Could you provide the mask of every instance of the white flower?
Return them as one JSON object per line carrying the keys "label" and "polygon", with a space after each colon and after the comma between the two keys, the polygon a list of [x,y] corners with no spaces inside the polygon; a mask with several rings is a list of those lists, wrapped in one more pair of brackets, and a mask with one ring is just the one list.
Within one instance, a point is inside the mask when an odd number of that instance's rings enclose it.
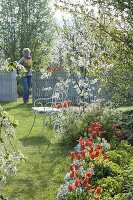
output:
{"label": "white flower", "polygon": [[89,95],[88,96],[88,92],[85,92],[84,94],[84,98],[87,99]]}
{"label": "white flower", "polygon": [[2,176],[2,179],[0,181],[0,188],[6,181],[6,177],[4,176]]}
{"label": "white flower", "polygon": [[70,173],[67,173],[64,179],[65,181],[66,182],[70,180]]}
{"label": "white flower", "polygon": [[46,87],[48,88],[43,88],[42,91],[51,91],[52,89],[52,87]]}

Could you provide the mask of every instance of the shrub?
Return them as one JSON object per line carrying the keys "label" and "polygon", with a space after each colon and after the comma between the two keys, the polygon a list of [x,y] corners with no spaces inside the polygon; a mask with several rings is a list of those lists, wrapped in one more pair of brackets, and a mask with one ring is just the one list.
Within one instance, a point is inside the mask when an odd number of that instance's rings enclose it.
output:
{"label": "shrub", "polygon": [[[112,198],[115,194],[116,194],[120,192],[122,190],[122,186],[120,182],[113,177],[108,176],[107,178],[103,178],[99,181],[97,182],[100,184],[102,184],[103,191],[106,193],[109,193]],[[103,195],[104,197],[104,194]]]}
{"label": "shrub", "polygon": [[101,129],[104,130],[106,130],[106,135],[103,137],[109,141],[114,141],[116,133],[112,129],[112,124],[118,122],[121,117],[121,112],[117,111],[117,112],[113,109],[105,107],[101,107],[97,108],[94,108],[86,111],[82,113],[76,112],[70,111],[72,110],[67,110],[59,116],[60,118],[60,128],[58,131],[58,136],[60,137],[60,141],[63,143],[68,144],[76,144],[76,142],[81,135],[82,134],[86,131],[91,124],[91,123],[95,121],[99,121],[101,125]]}

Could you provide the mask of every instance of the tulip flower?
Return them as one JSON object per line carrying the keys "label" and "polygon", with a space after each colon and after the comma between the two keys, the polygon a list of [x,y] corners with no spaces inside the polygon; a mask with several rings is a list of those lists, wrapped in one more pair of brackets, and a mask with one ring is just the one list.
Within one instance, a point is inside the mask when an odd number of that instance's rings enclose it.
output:
{"label": "tulip flower", "polygon": [[75,186],[80,186],[81,182],[81,180],[77,178],[75,180]]}
{"label": "tulip flower", "polygon": [[69,184],[68,189],[70,190],[68,191],[73,191],[75,189],[75,185],[73,184]]}
{"label": "tulip flower", "polygon": [[77,154],[76,156],[79,161],[82,157],[82,155],[81,154]]}
{"label": "tulip flower", "polygon": [[99,186],[93,191],[96,193],[101,193],[102,192],[102,188],[103,187]]}
{"label": "tulip flower", "polygon": [[75,151],[71,152],[70,153],[72,161],[76,156],[76,155]]}
{"label": "tulip flower", "polygon": [[86,178],[88,178],[88,179],[92,176],[92,172],[88,171],[86,174]]}
{"label": "tulip flower", "polygon": [[92,186],[91,184],[87,184],[86,187],[87,190],[89,190],[93,187]]}

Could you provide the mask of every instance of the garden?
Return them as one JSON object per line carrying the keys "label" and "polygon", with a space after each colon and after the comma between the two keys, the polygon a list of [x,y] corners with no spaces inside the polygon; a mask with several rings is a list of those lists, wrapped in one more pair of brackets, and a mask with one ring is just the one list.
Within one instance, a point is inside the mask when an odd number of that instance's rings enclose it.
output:
{"label": "garden", "polygon": [[[55,133],[49,126],[41,138],[38,134],[42,118],[38,116],[34,131],[29,135],[29,124],[31,124],[33,119],[31,108],[31,104],[27,105],[23,104],[21,99],[16,103],[2,103],[4,110],[14,117],[10,117],[10,122],[16,130],[15,136],[9,136],[14,138],[12,142],[12,146],[6,143],[4,146],[6,150],[5,162],[2,171],[8,178],[1,191],[3,195],[7,195],[9,199],[63,199],[119,199],[132,199],[133,171],[133,146],[132,126],[133,122],[133,107],[122,107],[115,110],[108,108],[95,108],[82,114],[73,113],[69,110],[62,119],[61,123],[63,126],[59,138],[59,133]],[[15,152],[14,159],[10,151]],[[19,126],[15,120],[15,119],[19,120]]]}
{"label": "garden", "polygon": [[[133,40],[132,19],[132,6],[130,1],[95,0],[83,0],[79,1],[59,0],[48,2],[45,0],[32,0],[30,4],[22,1],[12,1],[6,0],[0,3],[0,15],[3,20],[1,31],[2,38],[0,48],[1,55],[0,62],[0,76],[2,81],[5,74],[14,74],[17,87],[16,94],[17,98],[16,101],[4,101],[5,91],[15,94],[15,87],[12,89],[6,89],[6,83],[10,80],[6,77],[5,83],[0,88],[0,199],[5,200],[76,200],[133,200],[133,92],[132,49]],[[53,115],[54,120],[41,114],[34,117],[33,108],[38,100],[44,100],[47,96],[57,85],[67,91],[66,99],[61,102],[52,102],[48,107],[59,111],[57,115]],[[28,72],[25,66],[17,61],[22,51],[26,47],[30,48],[33,61],[32,66],[33,73],[32,78],[32,86],[30,90],[29,102],[23,102],[24,94],[23,96],[24,89],[21,80]],[[44,130],[39,135],[43,123],[45,122]],[[57,12],[62,17],[57,20]],[[58,90],[55,97],[60,98]],[[6,31],[10,34],[5,35]],[[34,127],[32,125],[35,119]]]}

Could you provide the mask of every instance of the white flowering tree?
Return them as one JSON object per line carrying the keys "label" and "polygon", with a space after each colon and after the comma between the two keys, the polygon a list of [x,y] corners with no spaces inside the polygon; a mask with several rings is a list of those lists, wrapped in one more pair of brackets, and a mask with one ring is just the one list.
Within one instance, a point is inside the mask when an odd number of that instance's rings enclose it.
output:
{"label": "white flowering tree", "polygon": [[[24,157],[23,154],[14,147],[12,141],[14,137],[15,133],[15,127],[16,127],[18,123],[17,122],[13,117],[9,116],[7,112],[5,112],[3,108],[0,105],[0,188],[2,192],[2,187],[6,181],[7,177],[11,176],[15,176],[17,171],[17,166]],[[0,193],[0,198],[3,199],[4,199],[3,195],[1,194]]]}
{"label": "white flowering tree", "polygon": [[[74,9],[78,9],[78,12],[72,12],[71,20],[69,21],[64,21],[63,27],[59,28],[58,31],[58,37],[60,42],[58,44],[58,49],[60,49],[60,58],[62,59],[56,59],[62,67],[63,69],[67,74],[72,83],[76,89],[76,90],[78,94],[78,99],[79,103],[85,106],[86,102],[90,101],[89,100],[88,97],[91,96],[94,89],[94,84],[96,87],[97,80],[96,75],[97,67],[95,67],[95,62],[97,62],[97,59],[104,50],[103,45],[105,41],[105,39],[101,38],[100,33],[100,32],[97,33],[98,26],[95,21],[96,20],[89,19],[89,22],[88,19],[85,14],[81,9],[80,11],[77,7]],[[96,16],[93,11],[92,9],[90,12],[90,16],[93,18],[97,17]],[[55,61],[55,56],[54,59]]]}
{"label": "white flowering tree", "polygon": [[[80,1],[58,0],[55,4],[56,8],[71,14],[71,19],[68,23],[64,20],[63,28],[59,28],[58,34],[61,42],[59,46],[60,47],[61,55],[62,59],[60,59],[62,63],[63,68],[68,72],[74,77],[80,76],[80,80],[75,80],[76,88],[82,100],[88,96],[88,91],[90,94],[90,90],[92,84],[91,80],[87,78],[91,76],[94,78],[96,78],[95,81],[100,80],[101,86],[107,93],[109,98],[113,101],[117,103],[125,103],[125,101],[129,100],[129,91],[131,87],[132,77],[131,68],[132,64],[131,53],[132,46],[131,42],[132,40],[131,31],[132,25],[128,19],[127,14],[124,10],[120,10],[110,1],[102,1],[102,3],[99,1],[93,1],[84,0]],[[125,80],[128,84],[124,85]]]}

